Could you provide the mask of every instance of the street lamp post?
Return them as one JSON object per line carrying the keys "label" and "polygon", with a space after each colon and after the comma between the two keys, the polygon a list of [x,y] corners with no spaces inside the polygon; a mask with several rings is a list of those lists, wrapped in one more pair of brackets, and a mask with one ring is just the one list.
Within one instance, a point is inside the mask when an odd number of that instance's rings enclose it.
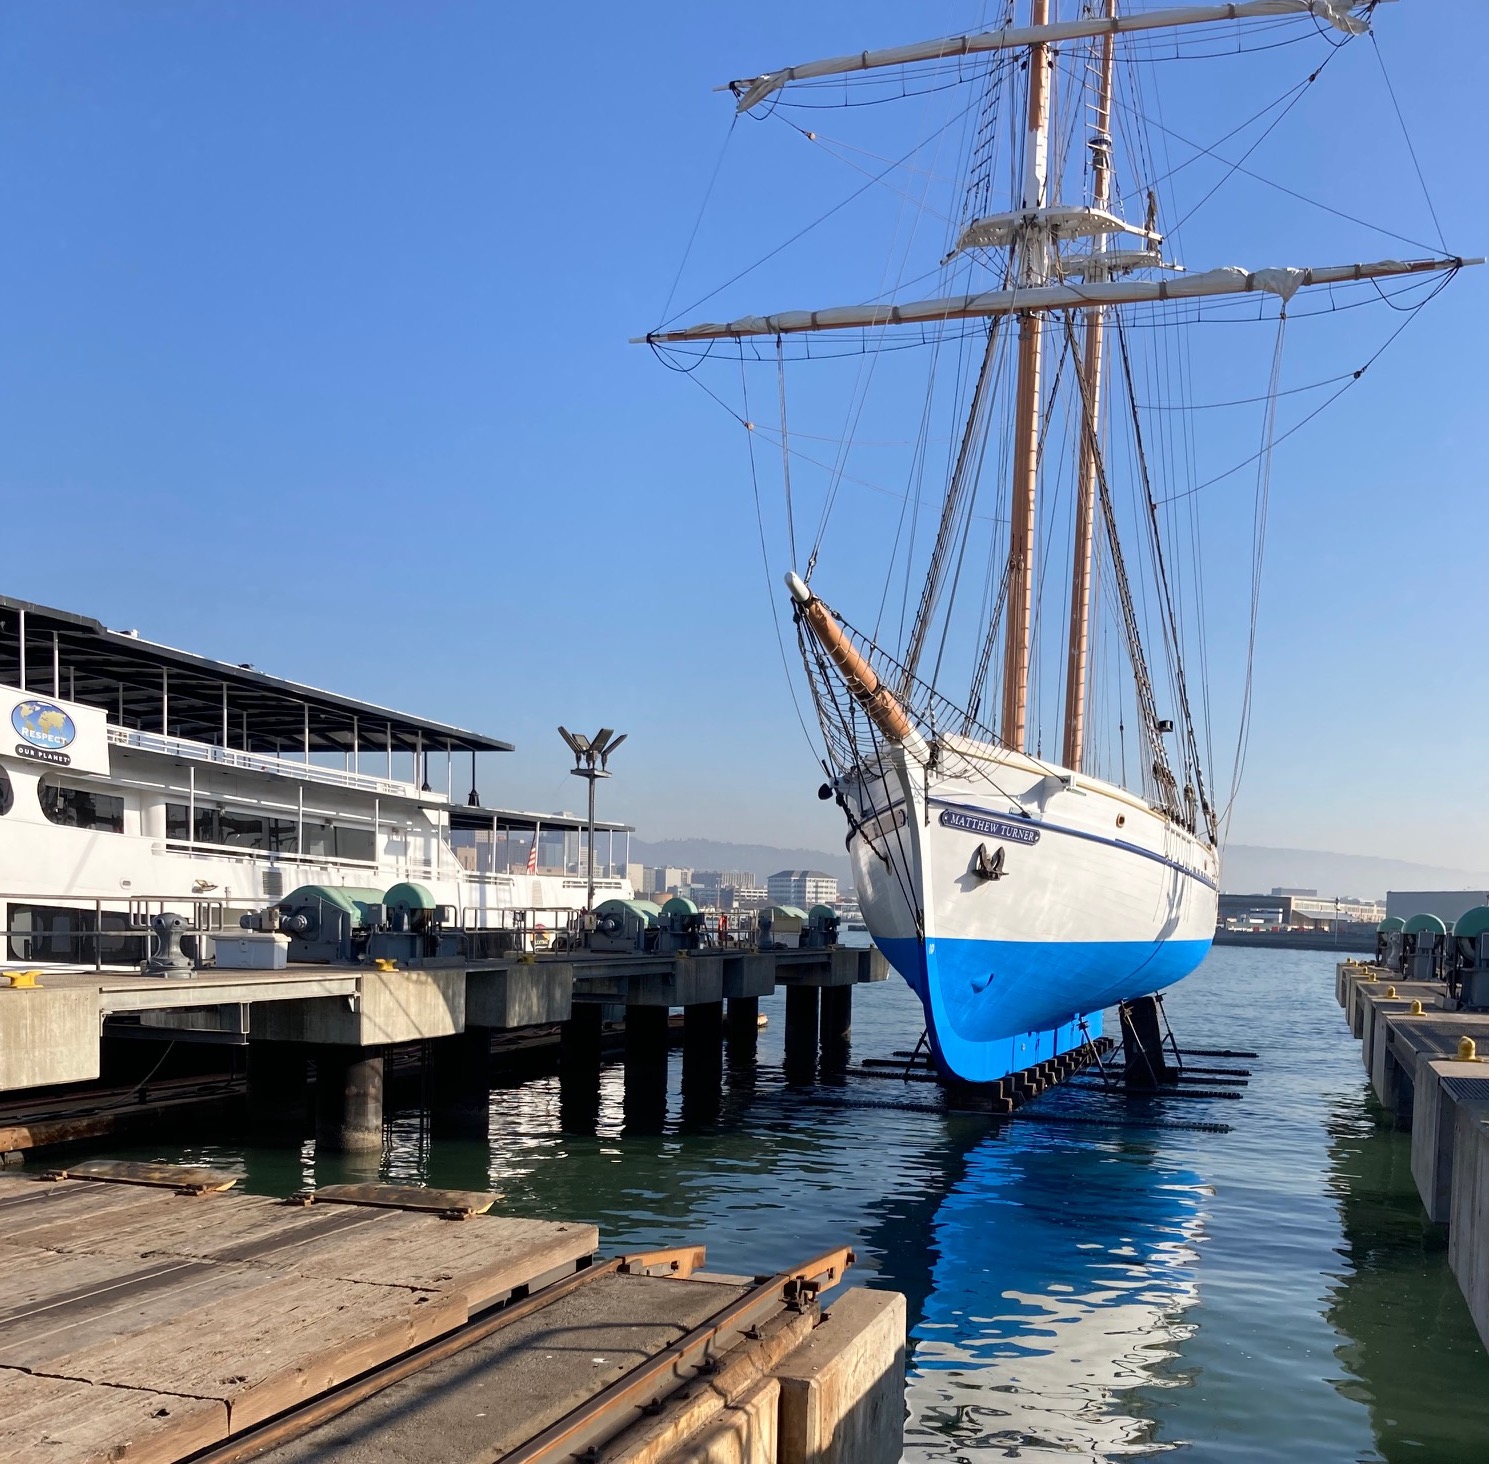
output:
{"label": "street lamp post", "polygon": [[626,734],[615,735],[613,729],[603,728],[592,738],[570,732],[560,725],[558,731],[574,755],[575,765],[571,773],[588,781],[588,812],[587,891],[586,912],[593,912],[595,887],[595,791],[597,779],[608,778],[608,757],[626,738]]}

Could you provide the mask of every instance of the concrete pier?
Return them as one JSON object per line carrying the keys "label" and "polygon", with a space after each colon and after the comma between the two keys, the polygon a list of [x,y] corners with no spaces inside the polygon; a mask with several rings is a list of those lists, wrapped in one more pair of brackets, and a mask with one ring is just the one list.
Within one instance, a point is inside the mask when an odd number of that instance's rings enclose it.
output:
{"label": "concrete pier", "polygon": [[[1489,1346],[1489,1064],[1477,1056],[1489,1053],[1489,1013],[1455,1012],[1441,982],[1411,982],[1370,965],[1346,962],[1336,969],[1336,997],[1362,1047],[1362,1058],[1375,1093],[1398,1127],[1411,1130],[1411,1172],[1429,1219],[1448,1226],[1449,1261],[1481,1337]],[[1460,1042],[1467,1037],[1476,1045],[1475,1061],[1459,1061]]]}
{"label": "concrete pier", "polygon": [[383,1144],[383,1098],[384,1064],[381,1051],[326,1045],[316,1050],[315,1132],[317,1145],[331,1152],[348,1153],[380,1151]]}

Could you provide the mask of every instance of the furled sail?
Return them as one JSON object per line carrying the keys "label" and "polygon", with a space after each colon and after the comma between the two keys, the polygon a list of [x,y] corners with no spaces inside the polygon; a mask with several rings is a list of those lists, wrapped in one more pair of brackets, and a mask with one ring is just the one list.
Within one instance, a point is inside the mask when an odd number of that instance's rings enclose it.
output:
{"label": "furled sail", "polygon": [[1271,267],[1250,271],[1234,266],[1156,280],[1089,281],[1079,284],[1040,285],[1017,289],[1004,289],[897,304],[852,306],[742,317],[727,323],[707,323],[649,334],[632,342],[663,343],[931,323],[962,318],[980,318],[1039,311],[1061,311],[1095,306],[1192,299],[1264,292],[1289,300],[1300,288],[1451,270],[1484,261],[1454,256],[1403,261],[1395,260],[1312,268]]}
{"label": "furled sail", "polygon": [[727,84],[739,96],[738,109],[745,112],[792,81],[847,74],[853,72],[1101,36],[1246,19],[1311,14],[1354,36],[1368,31],[1368,20],[1356,12],[1372,8],[1355,0],[1242,0],[1238,3],[1184,7],[1108,18],[1099,17],[962,35],[806,63]]}

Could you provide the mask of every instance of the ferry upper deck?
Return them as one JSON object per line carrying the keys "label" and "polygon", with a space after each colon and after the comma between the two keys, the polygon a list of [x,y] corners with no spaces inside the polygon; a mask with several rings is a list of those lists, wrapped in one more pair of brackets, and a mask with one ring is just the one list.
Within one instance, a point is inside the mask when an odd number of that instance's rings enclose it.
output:
{"label": "ferry upper deck", "polygon": [[[477,795],[477,756],[514,750],[508,741],[144,639],[74,613],[0,595],[0,715],[11,723],[0,745],[0,899],[129,902],[195,896],[249,909],[311,882],[366,887],[416,879],[432,884],[439,898],[472,913],[491,908],[580,908],[586,900],[581,844],[587,820],[572,813],[537,813],[491,806]],[[598,894],[629,893],[616,863],[614,833],[630,834],[629,825],[596,821]]]}

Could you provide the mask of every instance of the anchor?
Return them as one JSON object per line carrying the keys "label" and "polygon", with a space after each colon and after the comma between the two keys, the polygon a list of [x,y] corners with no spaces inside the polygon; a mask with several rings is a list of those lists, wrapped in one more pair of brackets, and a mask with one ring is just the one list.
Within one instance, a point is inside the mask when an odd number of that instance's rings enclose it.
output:
{"label": "anchor", "polygon": [[980,843],[975,851],[971,872],[979,878],[987,880],[999,880],[1005,876],[1005,846],[1000,844],[993,855],[989,857],[985,843]]}

